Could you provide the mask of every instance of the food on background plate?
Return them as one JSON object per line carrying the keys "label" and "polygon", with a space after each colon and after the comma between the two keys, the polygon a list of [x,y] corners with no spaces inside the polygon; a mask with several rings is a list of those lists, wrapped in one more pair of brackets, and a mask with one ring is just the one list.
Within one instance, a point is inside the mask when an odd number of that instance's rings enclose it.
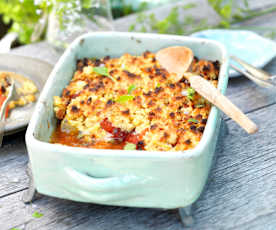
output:
{"label": "food on background plate", "polygon": [[[133,56],[129,54],[125,54],[118,58],[111,58],[107,56],[101,59],[90,59],[86,58],[77,61],[77,69],[68,86],[63,90],[62,95],[54,97],[54,110],[58,121],[58,125],[52,136],[51,142],[74,146],[105,149],[132,149],[152,151],[179,151],[194,148],[200,140],[204,130],[211,107],[209,103],[191,88],[189,82],[185,77],[175,83],[175,74],[170,74],[156,61],[154,53],[147,51],[140,56]],[[220,65],[218,61],[199,60],[195,57],[190,67],[190,71],[207,79],[217,87]]]}
{"label": "food on background plate", "polygon": [[9,114],[9,111],[19,106],[24,106],[28,104],[36,101],[36,96],[34,95],[38,92],[37,88],[34,83],[30,80],[20,75],[10,72],[1,72],[0,70],[0,108],[7,97],[9,92],[9,87],[11,84],[11,82],[9,82],[9,77],[12,78],[20,84],[20,87],[16,87],[16,91],[18,95],[18,98],[14,98],[16,99],[10,101],[6,109],[5,116],[7,118]]}
{"label": "food on background plate", "polygon": [[[8,96],[11,84],[11,83],[8,78],[4,77],[1,77],[0,75],[0,110],[2,106]],[[9,110],[9,106],[7,106],[5,113],[5,118],[9,117],[8,116]]]}

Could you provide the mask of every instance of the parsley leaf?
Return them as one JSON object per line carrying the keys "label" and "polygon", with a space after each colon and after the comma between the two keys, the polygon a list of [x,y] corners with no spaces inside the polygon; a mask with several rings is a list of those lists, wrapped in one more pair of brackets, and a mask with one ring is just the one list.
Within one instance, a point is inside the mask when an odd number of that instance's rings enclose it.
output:
{"label": "parsley leaf", "polygon": [[124,150],[136,150],[136,145],[132,143],[128,143],[124,146]]}
{"label": "parsley leaf", "polygon": [[126,102],[130,100],[133,100],[134,98],[134,96],[132,95],[123,95],[119,97],[116,101],[117,102],[122,103]]}
{"label": "parsley leaf", "polygon": [[199,121],[195,119],[191,118],[187,120],[189,121],[187,122],[195,123],[199,123]]}
{"label": "parsley leaf", "polygon": [[105,67],[93,67],[93,71],[100,75],[106,76],[108,77],[115,82],[115,79],[108,73],[108,69]]}
{"label": "parsley leaf", "polygon": [[187,90],[188,95],[186,96],[191,100],[193,100],[193,98],[195,94],[195,90],[193,88],[189,87]]}
{"label": "parsley leaf", "polygon": [[198,108],[202,108],[206,106],[203,104],[196,104],[195,107]]}
{"label": "parsley leaf", "polygon": [[45,214],[40,213],[36,211],[31,215],[35,218],[40,218]]}
{"label": "parsley leaf", "polygon": [[136,86],[134,84],[130,86],[129,86],[128,90],[128,94],[130,94],[135,90]]}

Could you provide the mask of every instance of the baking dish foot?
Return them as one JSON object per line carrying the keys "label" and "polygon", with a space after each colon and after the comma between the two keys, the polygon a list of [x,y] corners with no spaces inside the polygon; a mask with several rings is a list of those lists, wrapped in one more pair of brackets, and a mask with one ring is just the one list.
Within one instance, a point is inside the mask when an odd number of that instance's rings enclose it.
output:
{"label": "baking dish foot", "polygon": [[184,227],[192,227],[194,223],[194,219],[192,215],[192,205],[190,205],[183,208],[180,208],[178,209],[180,218],[182,223]]}
{"label": "baking dish foot", "polygon": [[28,176],[29,180],[29,185],[28,189],[23,192],[21,199],[23,202],[27,204],[32,202],[40,198],[42,196],[36,190],[34,183],[33,176],[32,174],[30,162],[29,162],[27,166],[26,172]]}

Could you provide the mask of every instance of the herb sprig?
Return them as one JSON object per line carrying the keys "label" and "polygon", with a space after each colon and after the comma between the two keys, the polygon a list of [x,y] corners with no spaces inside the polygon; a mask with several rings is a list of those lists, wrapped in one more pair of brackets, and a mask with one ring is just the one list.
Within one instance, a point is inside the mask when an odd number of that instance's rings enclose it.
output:
{"label": "herb sprig", "polygon": [[194,99],[195,91],[193,88],[189,87],[187,90],[187,98],[191,100],[193,100]]}
{"label": "herb sprig", "polygon": [[40,218],[45,214],[40,213],[36,211],[31,215],[35,218]]}
{"label": "herb sprig", "polygon": [[134,96],[132,95],[121,95],[116,101],[116,102],[123,103],[127,102],[127,101],[135,99],[134,98]]}
{"label": "herb sprig", "polygon": [[129,86],[128,91],[129,96],[136,88],[137,87],[133,84]]}
{"label": "herb sprig", "polygon": [[100,75],[106,76],[110,78],[111,80],[115,82],[115,80],[109,73],[107,68],[105,67],[93,67],[93,71]]}
{"label": "herb sprig", "polygon": [[193,118],[191,118],[187,120],[189,121],[187,122],[194,123],[199,123],[199,121]]}
{"label": "herb sprig", "polygon": [[124,146],[124,150],[135,150],[136,149],[136,145],[132,143],[128,143]]}

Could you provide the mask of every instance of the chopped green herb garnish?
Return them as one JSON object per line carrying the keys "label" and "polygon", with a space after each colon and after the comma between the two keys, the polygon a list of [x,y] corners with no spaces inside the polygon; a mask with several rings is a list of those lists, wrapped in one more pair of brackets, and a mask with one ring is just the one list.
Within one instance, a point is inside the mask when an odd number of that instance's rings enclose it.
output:
{"label": "chopped green herb garnish", "polygon": [[13,228],[10,230],[21,230],[18,228]]}
{"label": "chopped green herb garnish", "polygon": [[198,104],[194,106],[197,108],[202,108],[206,106],[203,104]]}
{"label": "chopped green herb garnish", "polygon": [[111,80],[115,81],[115,80],[109,73],[107,68],[105,67],[93,67],[93,71],[101,75],[109,77]]}
{"label": "chopped green herb garnish", "polygon": [[121,103],[126,102],[130,100],[133,100],[134,98],[134,96],[132,95],[123,95],[121,96],[115,101]]}
{"label": "chopped green herb garnish", "polygon": [[36,218],[40,218],[44,215],[43,214],[36,211],[35,211],[32,216]]}
{"label": "chopped green herb garnish", "polygon": [[187,90],[188,95],[186,96],[191,100],[193,100],[193,98],[195,94],[195,90],[193,88],[189,87]]}
{"label": "chopped green herb garnish", "polygon": [[93,71],[101,75],[104,75],[105,76],[109,75],[108,70],[106,67],[93,67]]}
{"label": "chopped green herb garnish", "polygon": [[161,86],[159,82],[158,82],[156,87],[159,88]]}
{"label": "chopped green herb garnish", "polygon": [[198,123],[199,123],[199,121],[195,119],[191,118],[187,120],[189,121],[187,122]]}
{"label": "chopped green herb garnish", "polygon": [[130,94],[135,90],[136,86],[134,85],[130,85],[132,86],[129,86],[128,90],[128,94]]}
{"label": "chopped green herb garnish", "polygon": [[124,150],[136,150],[136,145],[132,143],[128,143],[124,146]]}

